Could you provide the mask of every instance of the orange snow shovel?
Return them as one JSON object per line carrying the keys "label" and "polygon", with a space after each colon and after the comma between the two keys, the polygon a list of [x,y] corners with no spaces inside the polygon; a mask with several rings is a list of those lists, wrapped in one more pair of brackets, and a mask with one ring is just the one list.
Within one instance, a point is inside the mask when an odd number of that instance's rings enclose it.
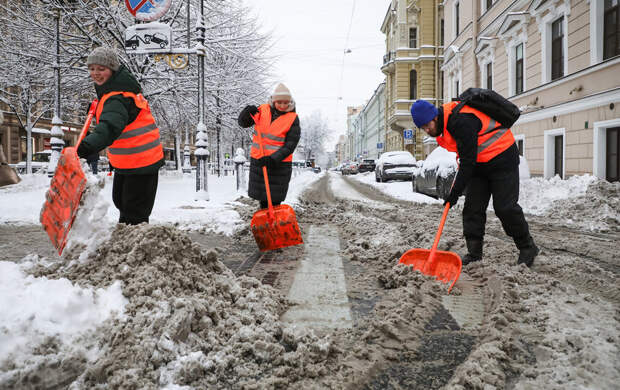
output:
{"label": "orange snow shovel", "polygon": [[75,147],[68,147],[64,148],[59,159],[55,173],[51,181],[49,189],[46,193],[46,199],[40,214],[40,221],[60,256],[67,242],[67,237],[77,213],[78,207],[87,182],[77,154],[77,149],[89,128],[99,100],[95,99],[91,104],[87,117]]}
{"label": "orange snow shovel", "polygon": [[449,292],[460,276],[462,265],[461,258],[455,253],[447,251],[438,251],[437,248],[449,209],[451,204],[446,203],[437,233],[431,250],[418,248],[409,250],[402,255],[398,264],[412,265],[414,269],[419,271],[428,276],[435,276],[437,280],[446,283],[450,283]]}
{"label": "orange snow shovel", "polygon": [[[268,204],[268,208],[259,210],[254,214],[251,223],[251,228],[256,242],[261,252],[302,244],[303,241],[294,210],[288,205],[283,204],[275,206],[272,203],[268,177],[267,168],[263,166],[263,173]],[[261,153],[264,157],[264,150],[261,132],[255,127],[258,137]],[[253,118],[256,122],[254,115]]]}

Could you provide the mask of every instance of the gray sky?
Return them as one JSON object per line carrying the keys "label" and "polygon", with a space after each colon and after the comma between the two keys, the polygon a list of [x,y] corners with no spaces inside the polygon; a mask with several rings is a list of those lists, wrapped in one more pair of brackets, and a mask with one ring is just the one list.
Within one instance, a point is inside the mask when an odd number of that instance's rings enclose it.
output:
{"label": "gray sky", "polygon": [[[318,109],[327,118],[334,135],[327,146],[331,151],[339,135],[346,132],[346,106],[361,105],[368,100],[384,77],[380,69],[385,51],[385,39],[380,28],[389,4],[390,0],[324,0],[302,1],[262,0],[244,0],[267,31],[271,31],[274,39],[274,53],[278,58],[273,74],[289,87],[296,101],[298,114],[303,117]],[[352,52],[345,54],[345,48],[349,48]]]}

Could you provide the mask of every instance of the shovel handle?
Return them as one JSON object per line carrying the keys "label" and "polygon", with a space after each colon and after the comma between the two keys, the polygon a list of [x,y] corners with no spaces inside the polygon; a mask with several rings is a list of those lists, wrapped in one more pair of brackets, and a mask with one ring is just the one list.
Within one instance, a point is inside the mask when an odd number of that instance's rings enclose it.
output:
{"label": "shovel handle", "polygon": [[430,268],[433,263],[436,253],[438,245],[443,229],[450,207],[450,203],[448,201],[445,206],[435,238],[429,257],[426,263],[426,268]]}
{"label": "shovel handle", "polygon": [[[267,167],[263,165],[263,173],[266,192],[268,204],[268,214],[270,218],[274,219],[274,213],[269,184],[268,177]],[[258,134],[258,138],[261,154],[263,156],[265,156],[262,138],[262,135],[259,129],[255,125],[255,130]],[[256,125],[258,123],[257,116],[250,114]]]}
{"label": "shovel handle", "polygon": [[94,99],[90,105],[87,117],[82,129],[77,143],[75,147],[77,149],[82,141],[85,137],[87,132],[90,127],[92,120],[93,116],[94,117],[98,102],[98,99]]}

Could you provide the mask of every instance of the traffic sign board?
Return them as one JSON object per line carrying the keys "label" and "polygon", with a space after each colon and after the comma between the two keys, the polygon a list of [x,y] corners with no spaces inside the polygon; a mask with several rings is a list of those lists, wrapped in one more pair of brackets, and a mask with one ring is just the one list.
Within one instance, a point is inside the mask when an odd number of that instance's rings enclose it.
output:
{"label": "traffic sign board", "polygon": [[157,20],[167,12],[171,4],[171,0],[125,0],[126,7],[135,18],[142,21],[150,21]]}
{"label": "traffic sign board", "polygon": [[414,133],[412,129],[404,129],[403,132],[404,143],[405,145],[409,144],[413,144],[413,135]]}

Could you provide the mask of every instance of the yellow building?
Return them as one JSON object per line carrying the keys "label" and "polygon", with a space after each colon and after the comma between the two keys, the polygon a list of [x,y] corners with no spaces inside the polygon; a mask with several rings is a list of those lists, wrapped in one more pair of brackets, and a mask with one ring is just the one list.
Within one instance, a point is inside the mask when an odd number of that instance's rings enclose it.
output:
{"label": "yellow building", "polygon": [[[443,58],[443,2],[439,0],[391,0],[381,28],[386,38],[386,52],[381,70],[386,76],[385,104],[386,128],[385,151],[400,150],[409,150],[416,158],[421,159],[425,157],[423,144],[424,132],[415,128],[410,113],[410,107],[415,100],[423,99],[437,105],[443,104],[441,67]],[[414,130],[412,139],[405,139],[403,135],[405,130]]]}

